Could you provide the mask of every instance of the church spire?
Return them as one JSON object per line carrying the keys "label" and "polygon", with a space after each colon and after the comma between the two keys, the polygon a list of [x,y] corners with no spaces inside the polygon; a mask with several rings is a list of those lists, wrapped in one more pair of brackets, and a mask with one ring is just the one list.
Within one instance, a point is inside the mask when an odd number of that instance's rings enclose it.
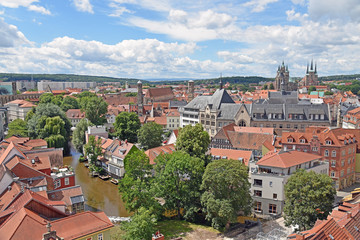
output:
{"label": "church spire", "polygon": [[315,63],[315,74],[317,74],[317,63]]}
{"label": "church spire", "polygon": [[307,63],[307,67],[306,74],[309,74],[309,63]]}
{"label": "church spire", "polygon": [[311,71],[313,71],[313,60],[311,60],[310,72]]}

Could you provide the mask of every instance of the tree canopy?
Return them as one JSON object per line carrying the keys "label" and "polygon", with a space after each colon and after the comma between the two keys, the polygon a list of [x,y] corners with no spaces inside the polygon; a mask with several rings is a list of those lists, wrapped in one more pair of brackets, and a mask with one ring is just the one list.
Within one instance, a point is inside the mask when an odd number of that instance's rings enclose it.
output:
{"label": "tree canopy", "polygon": [[119,190],[122,196],[122,200],[126,203],[125,204],[126,209],[135,213],[140,207],[144,207],[150,210],[154,213],[161,214],[160,205],[154,197],[152,190],[152,185],[153,179],[151,171],[152,167],[149,163],[149,159],[143,152],[139,150],[136,147],[125,157],[124,162],[125,174],[124,178],[120,180],[119,185]]}
{"label": "tree canopy", "polygon": [[206,214],[206,219],[210,221],[213,227],[219,229],[225,227],[228,223],[235,222],[238,214],[241,210],[246,216],[251,210],[251,205],[252,201],[249,189],[250,189],[250,184],[248,180],[248,172],[247,167],[238,160],[226,159],[221,159],[213,161],[207,165],[205,172],[203,176],[201,188],[204,192],[201,197],[201,201],[203,208],[203,210]]}
{"label": "tree canopy", "polygon": [[80,106],[77,99],[73,98],[75,97],[66,96],[63,100],[60,106],[63,111],[65,112],[70,109],[79,109],[80,107]]}
{"label": "tree canopy", "polygon": [[115,133],[116,136],[123,140],[127,139],[129,142],[133,143],[137,142],[137,138],[138,130],[139,130],[141,126],[139,118],[136,113],[130,112],[132,113],[126,112],[122,112],[116,117],[114,125]]}
{"label": "tree canopy", "polygon": [[179,218],[181,218],[181,210],[183,209],[185,219],[194,219],[196,213],[201,209],[200,198],[200,189],[201,181],[204,170],[204,161],[181,151],[178,151],[171,154],[160,154],[155,160],[156,163],[155,168],[155,185],[154,183],[156,197],[162,198],[165,202],[164,206],[166,210],[176,210]]}
{"label": "tree canopy", "polygon": [[162,142],[163,137],[162,139],[163,130],[162,126],[154,122],[150,122],[145,124],[140,128],[138,135],[138,140],[144,150],[160,146]]}
{"label": "tree canopy", "polygon": [[203,158],[208,148],[210,142],[210,138],[208,133],[207,132],[203,130],[203,128],[201,124],[196,124],[195,126],[189,125],[188,125],[181,129],[179,131],[178,137],[176,141],[176,149],[178,150],[182,150],[188,153],[189,155],[201,158]]}
{"label": "tree canopy", "polygon": [[85,113],[86,117],[89,121],[95,125],[101,125],[105,123],[106,119],[105,114],[107,113],[107,109],[108,105],[103,98],[96,96],[92,97],[85,97],[81,98],[81,108]]}
{"label": "tree canopy", "polygon": [[95,136],[90,135],[88,141],[85,145],[84,148],[85,154],[90,162],[91,165],[96,166],[97,160],[99,158],[97,157],[102,155],[101,140],[100,138],[96,139]]}
{"label": "tree canopy", "polygon": [[11,136],[15,135],[23,137],[27,137],[28,135],[27,124],[24,120],[20,119],[16,119],[8,124],[8,132],[7,137],[11,137]]}
{"label": "tree canopy", "polygon": [[129,222],[125,222],[127,221],[121,223],[120,228],[125,232],[121,237],[122,240],[138,240],[151,239],[156,230],[155,231],[156,221],[156,217],[152,214],[150,210],[148,210],[142,207],[132,216]]}
{"label": "tree canopy", "polygon": [[85,119],[81,119],[79,123],[76,126],[75,130],[73,131],[72,142],[74,146],[77,151],[82,152],[83,150],[83,146],[85,143],[85,130],[86,132],[89,125],[88,121]]}
{"label": "tree canopy", "polygon": [[50,118],[49,116],[46,120],[46,123],[42,132],[41,135],[48,144],[49,148],[53,147],[58,148],[64,147],[64,146],[66,142],[65,136],[66,136],[65,122],[58,116]]}
{"label": "tree canopy", "polygon": [[[70,150],[68,144],[70,136],[70,132],[71,124],[69,120],[59,106],[51,103],[47,103],[45,104],[40,104],[36,107],[35,112],[31,114],[31,118],[27,122],[28,131],[28,135],[33,138],[41,138],[43,139],[51,136],[45,131],[45,127],[48,118],[59,117],[64,123],[63,127],[65,131],[61,131],[65,140],[63,144],[64,149],[66,153]],[[54,136],[51,141],[55,141]],[[59,140],[59,138],[56,138],[57,143]]]}
{"label": "tree canopy", "polygon": [[327,174],[318,174],[312,171],[308,172],[303,169],[299,169],[296,173],[291,176],[285,186],[285,197],[286,199],[284,209],[284,217],[286,226],[297,225],[301,231],[311,228],[315,223],[317,219],[326,219],[328,215],[332,210],[332,206],[335,198],[336,191],[333,185],[333,181]]}

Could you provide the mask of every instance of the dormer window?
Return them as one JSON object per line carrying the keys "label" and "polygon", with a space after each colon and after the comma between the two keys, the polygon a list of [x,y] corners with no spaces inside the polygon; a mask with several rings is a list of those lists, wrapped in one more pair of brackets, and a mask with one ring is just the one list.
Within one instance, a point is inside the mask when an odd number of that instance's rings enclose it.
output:
{"label": "dormer window", "polygon": [[347,144],[347,140],[344,140],[344,144],[346,145]]}
{"label": "dormer window", "polygon": [[306,142],[305,139],[301,138],[303,139],[300,139],[300,143],[305,143]]}
{"label": "dormer window", "polygon": [[326,140],[326,145],[331,145],[332,143],[332,141],[330,140]]}
{"label": "dormer window", "polygon": [[287,141],[288,143],[292,143],[293,142],[293,138],[288,138]]}

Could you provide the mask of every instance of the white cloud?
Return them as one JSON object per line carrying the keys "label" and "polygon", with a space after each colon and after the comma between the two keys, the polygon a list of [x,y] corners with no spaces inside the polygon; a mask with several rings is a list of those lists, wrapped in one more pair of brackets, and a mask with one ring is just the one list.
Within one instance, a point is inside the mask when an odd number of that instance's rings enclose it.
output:
{"label": "white cloud", "polygon": [[92,3],[91,5],[90,0],[73,0],[75,6],[77,10],[83,12],[94,13]]}
{"label": "white cloud", "polygon": [[1,18],[0,19],[0,47],[11,47],[18,46],[24,44],[28,44],[30,43],[23,34],[23,33],[18,30],[16,26],[8,24]]}
{"label": "white cloud", "polygon": [[40,1],[38,0],[0,0],[0,5],[4,6],[5,7],[14,8],[23,7],[27,7],[33,3],[36,2]]}
{"label": "white cloud", "polygon": [[42,6],[36,5],[31,4],[39,2],[39,0],[0,0],[0,5],[5,6],[3,7],[13,8],[26,7],[28,10],[33,11],[46,15],[51,15],[51,11]]}
{"label": "white cloud", "polygon": [[28,8],[31,11],[39,12],[40,13],[46,15],[51,15],[51,12],[47,9],[41,6],[33,5],[29,5]]}
{"label": "white cloud", "polygon": [[245,3],[242,5],[246,7],[250,7],[253,9],[250,11],[255,12],[261,12],[265,10],[268,4],[269,4],[279,1],[277,0],[252,0],[250,1]]}
{"label": "white cloud", "polygon": [[112,13],[107,16],[114,17],[119,17],[123,15],[125,13],[132,13],[132,11],[131,11],[125,7],[113,2],[112,1],[109,5],[109,7],[113,8],[114,9]]}
{"label": "white cloud", "polygon": [[157,33],[166,34],[176,39],[180,39],[188,41],[202,41],[220,38],[220,35],[225,36],[235,31],[236,27],[234,25],[236,18],[226,14],[221,13],[217,13],[211,10],[203,11],[196,13],[190,13],[180,10],[170,10],[168,17],[168,21],[157,21],[149,20],[137,17],[133,17],[128,20],[131,25],[143,28],[151,32]]}
{"label": "white cloud", "polygon": [[335,19],[340,19],[344,20],[348,19],[352,21],[360,21],[360,4],[359,0],[343,0],[339,1],[335,0],[308,0],[308,7],[309,15],[315,20],[319,20],[323,18],[328,19],[326,18]]}

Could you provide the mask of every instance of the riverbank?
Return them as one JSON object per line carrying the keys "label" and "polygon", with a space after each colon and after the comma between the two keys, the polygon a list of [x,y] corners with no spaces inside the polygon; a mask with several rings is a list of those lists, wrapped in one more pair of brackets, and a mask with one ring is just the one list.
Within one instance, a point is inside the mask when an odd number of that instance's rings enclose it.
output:
{"label": "riverbank", "polygon": [[82,188],[86,203],[85,210],[96,211],[104,211],[107,216],[118,217],[129,217],[130,213],[125,209],[125,205],[121,199],[121,195],[118,190],[117,186],[108,181],[101,180],[100,178],[94,178],[90,177],[88,169],[84,165],[84,163],[79,163],[79,158],[81,154],[75,150],[76,149],[71,148],[71,156],[64,157],[63,163],[66,165],[72,166],[75,172],[75,179],[76,185],[80,185]]}

